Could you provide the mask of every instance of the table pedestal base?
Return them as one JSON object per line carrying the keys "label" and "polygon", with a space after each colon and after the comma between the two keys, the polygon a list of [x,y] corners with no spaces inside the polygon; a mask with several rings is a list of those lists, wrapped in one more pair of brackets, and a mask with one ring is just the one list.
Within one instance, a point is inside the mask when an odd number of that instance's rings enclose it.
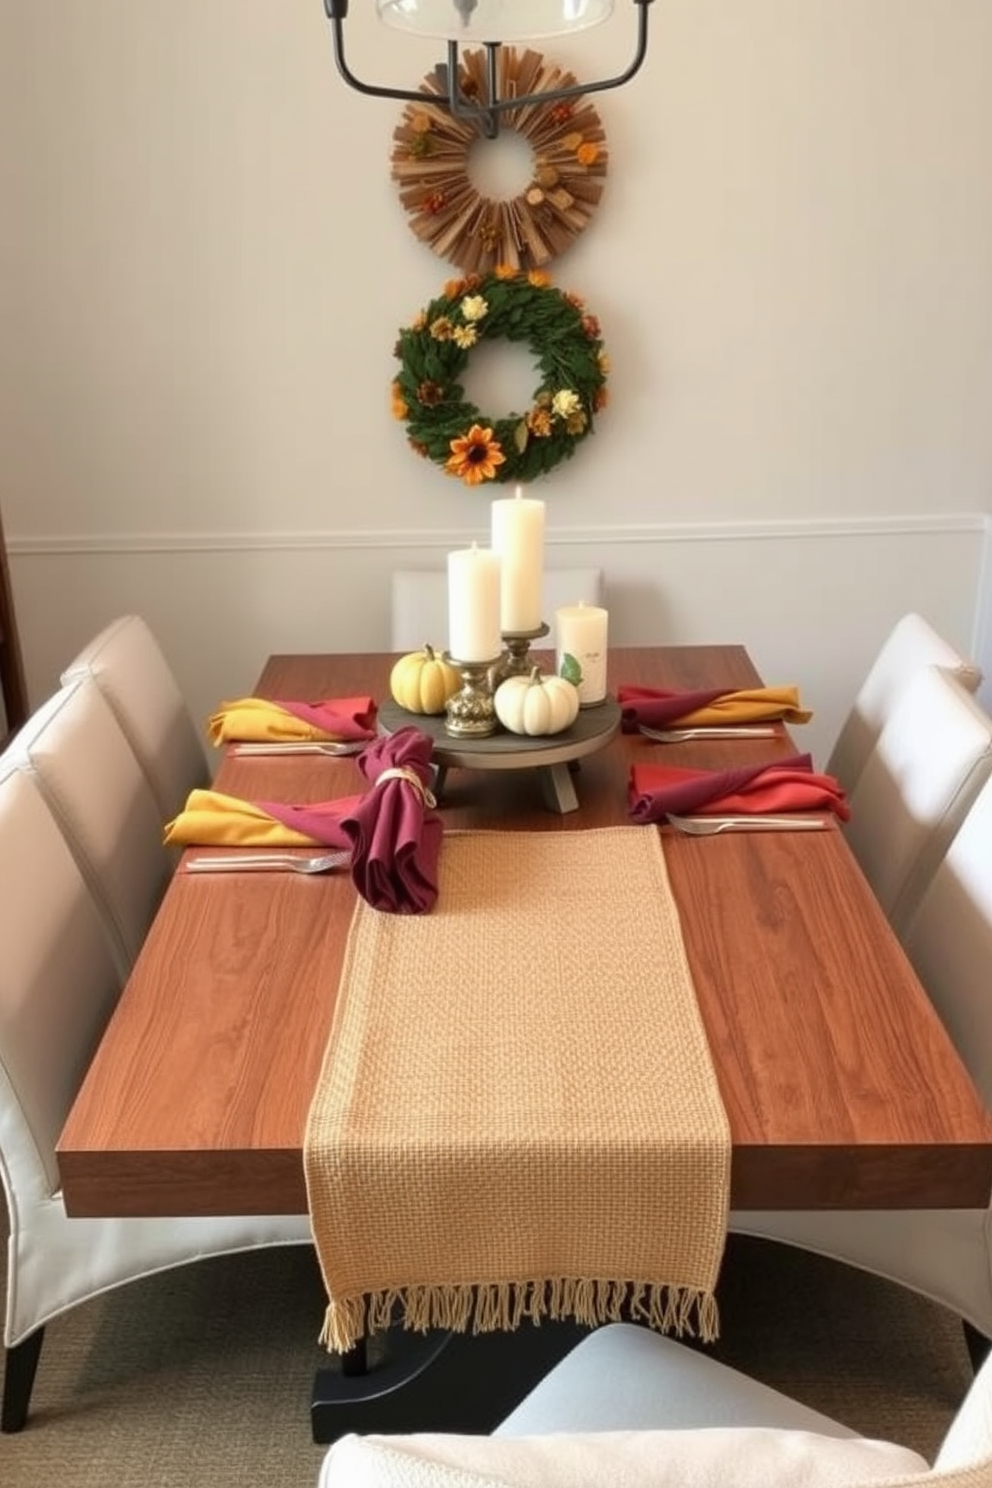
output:
{"label": "table pedestal base", "polygon": [[314,1443],[328,1444],[346,1433],[390,1433],[420,1431],[489,1433],[560,1358],[590,1331],[574,1323],[544,1323],[540,1326],[479,1335],[434,1332],[424,1335],[394,1327],[385,1338],[382,1362],[370,1363],[366,1373],[348,1374],[329,1369],[316,1372],[311,1403],[311,1424]]}

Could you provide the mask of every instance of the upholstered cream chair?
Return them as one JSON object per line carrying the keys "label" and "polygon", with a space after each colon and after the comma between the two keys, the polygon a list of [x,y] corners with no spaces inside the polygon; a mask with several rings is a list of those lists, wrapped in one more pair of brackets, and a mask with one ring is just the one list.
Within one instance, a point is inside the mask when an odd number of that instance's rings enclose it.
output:
{"label": "upholstered cream chair", "polygon": [[[947,1306],[987,1339],[992,1338],[992,1209],[948,1210],[856,1212],[733,1212],[730,1224],[735,1231],[779,1240],[827,1255],[903,1284]],[[904,944],[922,982],[988,1107],[992,1107],[992,780],[985,785],[936,870],[904,932]],[[977,1359],[984,1351],[973,1337],[968,1338]]]}
{"label": "upholstered cream chair", "polygon": [[[391,649],[395,651],[415,650],[427,643],[440,648],[446,647],[448,639],[447,576],[444,570],[408,570],[395,570],[392,577],[391,608]],[[600,606],[603,601],[603,575],[599,568],[545,570],[543,577],[544,617],[551,629],[546,645],[554,646],[554,612],[557,608],[580,603]]]}
{"label": "upholstered cream chair", "polygon": [[153,632],[140,615],[121,616],[99,633],[62,672],[62,684],[68,684],[88,675],[94,679],[110,705],[121,728],[139,762],[153,792],[162,822],[171,819],[181,810],[191,789],[208,786],[210,775],[204,742],[194,723],[175,676]]}
{"label": "upholstered cream chair", "polygon": [[55,1146],[70,1107],[117,998],[121,981],[105,930],[86,883],[30,771],[13,768],[0,778],[0,1095],[0,1169],[10,1220],[4,1340],[7,1348],[2,1413],[2,1430],[17,1431],[24,1425],[46,1323],[84,1301],[137,1278],[207,1257],[266,1245],[310,1242],[309,1221],[305,1218],[245,1217],[198,1219],[68,1219],[63,1206]]}
{"label": "upholstered cream chair", "polygon": [[912,1449],[871,1440],[691,1348],[629,1324],[611,1324],[589,1335],[556,1366],[490,1437],[428,1434],[401,1436],[344,1436],[325,1455],[319,1488],[594,1488],[860,1488],[883,1483],[889,1488],[987,1488],[992,1481],[992,1362],[977,1377],[931,1466]]}
{"label": "upholstered cream chair", "polygon": [[150,785],[99,685],[86,675],[58,691],[34,712],[0,759],[0,774],[17,767],[31,771],[81,870],[106,925],[119,974],[123,980],[138,953],[172,871],[172,862],[163,844],[163,820]]}
{"label": "upholstered cream chair", "polygon": [[969,691],[976,692],[982,680],[982,671],[941,637],[923,616],[912,612],[902,617],[887,636],[862,682],[850,711],[841,728],[826,765],[826,770],[837,778],[849,794],[854,790],[864,766],[906,683],[922,666],[935,665],[947,670]]}
{"label": "upholstered cream chair", "polygon": [[894,928],[901,933],[931,877],[992,768],[992,718],[952,675],[938,667],[922,667],[907,681],[868,758],[849,797],[851,816],[844,833],[865,875]]}

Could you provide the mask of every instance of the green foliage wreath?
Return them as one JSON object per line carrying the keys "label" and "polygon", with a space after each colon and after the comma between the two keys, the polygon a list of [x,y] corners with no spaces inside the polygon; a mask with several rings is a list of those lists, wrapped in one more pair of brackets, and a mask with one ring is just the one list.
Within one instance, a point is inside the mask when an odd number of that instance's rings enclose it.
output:
{"label": "green foliage wreath", "polygon": [[[393,416],[405,422],[411,447],[471,487],[484,483],[527,482],[550,471],[593,431],[594,417],[607,403],[608,358],[603,350],[599,324],[578,296],[555,288],[543,271],[522,272],[498,267],[490,273],[451,281],[401,333],[394,351],[402,366],[392,385]],[[465,399],[461,382],[472,348],[486,338],[528,343],[542,377],[529,410],[493,419]]]}

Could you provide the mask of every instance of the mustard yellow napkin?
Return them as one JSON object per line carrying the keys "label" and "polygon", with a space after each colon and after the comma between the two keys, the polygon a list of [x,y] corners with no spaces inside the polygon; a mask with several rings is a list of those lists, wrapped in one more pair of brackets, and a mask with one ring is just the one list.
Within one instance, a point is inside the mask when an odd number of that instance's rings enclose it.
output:
{"label": "mustard yellow napkin", "polygon": [[269,742],[314,741],[342,742],[375,738],[376,706],[371,696],[356,696],[308,703],[269,700],[258,697],[248,697],[224,703],[208,720],[208,732],[215,746],[234,741]]}
{"label": "mustard yellow napkin", "polygon": [[213,845],[267,847],[286,847],[322,845],[347,849],[352,844],[340,825],[341,819],[353,810],[361,798],[357,796],[303,806],[289,806],[282,803],[247,801],[212,790],[196,789],[190,793],[183,811],[165,827],[164,841],[168,845]]}
{"label": "mustard yellow napkin", "polygon": [[801,724],[809,721],[813,714],[801,707],[798,688],[794,686],[758,687],[750,689],[709,689],[690,692],[621,685],[617,691],[625,731],[634,732],[641,726],[660,728],[677,727],[700,727],[779,720],[789,724]]}

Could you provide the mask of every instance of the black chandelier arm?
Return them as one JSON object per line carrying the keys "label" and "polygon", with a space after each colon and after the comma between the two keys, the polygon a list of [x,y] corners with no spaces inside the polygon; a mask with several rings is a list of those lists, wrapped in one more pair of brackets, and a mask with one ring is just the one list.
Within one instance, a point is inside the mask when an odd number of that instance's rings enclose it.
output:
{"label": "black chandelier arm", "polygon": [[[448,41],[448,64],[439,64],[436,72],[445,91],[443,96],[432,101],[446,106],[452,115],[477,123],[484,134],[491,137],[497,132],[500,115],[527,105],[562,101],[622,86],[636,75],[645,60],[648,40],[648,8],[654,0],[632,0],[639,10],[636,47],[633,58],[624,71],[607,79],[503,99],[496,97],[496,56],[501,42],[482,42],[487,54],[488,103],[478,103],[464,98],[457,89],[459,42]],[[325,12],[332,28],[335,60],[340,75],[351,88],[367,96],[390,98],[406,102],[425,102],[425,92],[369,84],[358,78],[347,64],[344,48],[343,22],[348,13],[348,0],[324,0]]]}
{"label": "black chandelier arm", "polygon": [[344,52],[343,19],[347,14],[348,6],[347,0],[325,0],[325,11],[332,29],[335,63],[342,78],[352,89],[364,95],[413,102],[425,102],[425,94],[419,90],[408,90],[369,84],[358,78],[351,70],[346,61]]}

